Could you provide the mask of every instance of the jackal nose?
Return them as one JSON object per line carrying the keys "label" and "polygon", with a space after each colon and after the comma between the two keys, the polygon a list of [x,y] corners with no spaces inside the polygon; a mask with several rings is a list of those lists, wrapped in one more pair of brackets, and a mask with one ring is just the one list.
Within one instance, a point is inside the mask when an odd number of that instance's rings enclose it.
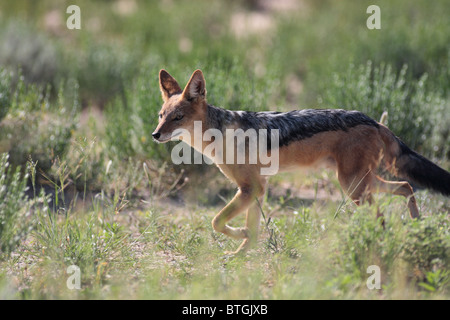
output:
{"label": "jackal nose", "polygon": [[157,140],[157,138],[158,140],[161,134],[158,132],[154,132],[153,134],[152,132],[152,137]]}

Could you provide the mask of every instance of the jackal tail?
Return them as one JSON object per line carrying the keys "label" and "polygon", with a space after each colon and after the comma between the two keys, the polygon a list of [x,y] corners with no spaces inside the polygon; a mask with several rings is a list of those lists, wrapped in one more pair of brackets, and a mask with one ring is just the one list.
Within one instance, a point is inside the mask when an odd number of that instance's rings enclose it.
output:
{"label": "jackal tail", "polygon": [[394,175],[407,180],[414,185],[432,190],[440,193],[446,196],[450,196],[450,173],[432,162],[423,156],[412,150],[402,141],[397,137],[388,129],[384,126],[380,124],[380,133],[387,150],[385,159],[387,167]]}

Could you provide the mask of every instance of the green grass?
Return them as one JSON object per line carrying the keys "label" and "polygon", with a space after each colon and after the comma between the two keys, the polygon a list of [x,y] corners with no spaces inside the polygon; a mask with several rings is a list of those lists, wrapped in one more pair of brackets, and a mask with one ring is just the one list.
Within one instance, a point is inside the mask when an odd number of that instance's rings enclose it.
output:
{"label": "green grass", "polygon": [[[450,279],[449,199],[420,190],[417,199],[423,218],[413,222],[408,216],[403,197],[377,196],[374,206],[357,207],[336,195],[343,194],[333,173],[283,174],[273,178],[263,209],[265,214],[260,226],[261,236],[256,248],[243,257],[230,257],[223,252],[235,250],[239,243],[213,231],[210,221],[236,191],[213,165],[174,166],[170,161],[171,144],[156,144],[151,140],[161,102],[157,73],[164,67],[184,86],[195,69],[201,68],[205,75],[209,103],[234,110],[286,110],[315,107],[357,109],[378,120],[383,112],[388,111],[387,124],[405,143],[448,170],[450,153],[449,44],[448,5],[446,1],[380,1],[382,30],[367,30],[366,25],[368,1],[298,1],[298,6],[282,12],[259,6],[259,1],[131,1],[125,9],[119,1],[77,1],[82,13],[82,30],[75,31],[65,28],[67,1],[45,0],[39,1],[19,0],[0,3],[0,249],[0,298],[9,299],[406,299],[449,299]],[[382,290],[369,290],[366,285],[369,265],[380,266]],[[81,273],[81,290],[70,290],[67,286],[70,265],[78,265]],[[385,214],[385,228],[375,219],[377,207]],[[231,224],[242,227],[245,218],[242,214]]]}
{"label": "green grass", "polygon": [[[2,281],[5,292],[2,298],[53,299],[65,298],[76,299],[307,299],[313,298],[338,299],[448,298],[448,265],[449,259],[448,202],[436,198],[431,205],[434,209],[433,215],[428,215],[419,221],[412,221],[407,216],[402,198],[381,198],[377,204],[386,211],[386,229],[375,219],[375,211],[367,206],[356,209],[349,203],[335,220],[334,215],[338,203],[316,203],[311,207],[289,207],[279,211],[269,220],[263,221],[261,228],[262,234],[257,247],[241,258],[224,255],[223,251],[235,249],[238,243],[212,231],[210,220],[219,207],[171,206],[154,205],[151,209],[134,210],[130,212],[118,210],[114,202],[104,205],[99,204],[105,199],[97,198],[91,210],[82,212],[73,211],[54,213],[45,206],[36,213],[37,224],[19,251],[10,259],[2,262]],[[369,290],[365,284],[369,276],[366,269],[371,265],[377,265],[381,268],[382,290]],[[66,270],[72,264],[81,268],[81,290],[69,290],[65,283],[70,275]],[[270,198],[264,208],[267,212],[268,206],[277,202]],[[10,281],[20,284],[15,288]],[[236,224],[243,223],[242,219],[237,219]]]}

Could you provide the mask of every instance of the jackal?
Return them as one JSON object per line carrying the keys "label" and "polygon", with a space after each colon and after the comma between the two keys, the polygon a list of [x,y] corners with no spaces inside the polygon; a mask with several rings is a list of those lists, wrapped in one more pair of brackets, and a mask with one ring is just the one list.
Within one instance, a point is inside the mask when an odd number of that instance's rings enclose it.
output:
{"label": "jackal", "polygon": [[[195,70],[183,91],[172,75],[161,69],[159,76],[163,105],[159,115],[159,124],[152,135],[155,140],[162,143],[171,140],[182,140],[202,153],[213,143],[215,139],[202,139],[203,135],[195,137],[194,130],[195,123],[201,123],[202,133],[212,128],[223,134],[223,153],[230,152],[229,143],[226,133],[227,129],[259,130],[264,128],[269,135],[277,129],[278,135],[277,146],[273,146],[268,138],[266,146],[271,154],[276,152],[278,157],[278,171],[291,170],[300,167],[314,167],[325,165],[336,170],[338,179],[342,188],[357,205],[365,201],[372,203],[372,193],[385,192],[403,196],[407,199],[407,204],[411,218],[418,218],[419,214],[414,193],[409,181],[415,185],[428,188],[448,196],[450,195],[450,173],[441,168],[409,148],[385,126],[360,112],[334,109],[310,109],[286,112],[262,112],[230,111],[207,104],[205,80],[201,70]],[[235,197],[211,220],[214,230],[243,241],[235,253],[247,250],[257,241],[261,213],[259,205],[265,192],[267,180],[270,175],[261,174],[262,167],[268,166],[257,159],[256,163],[216,163],[221,171],[239,187]],[[391,173],[408,181],[387,181],[377,175],[376,170],[381,165]],[[228,221],[247,210],[245,227],[238,228],[227,226]],[[248,143],[244,150],[248,157],[249,148]],[[182,135],[181,131],[187,131],[191,135]]]}

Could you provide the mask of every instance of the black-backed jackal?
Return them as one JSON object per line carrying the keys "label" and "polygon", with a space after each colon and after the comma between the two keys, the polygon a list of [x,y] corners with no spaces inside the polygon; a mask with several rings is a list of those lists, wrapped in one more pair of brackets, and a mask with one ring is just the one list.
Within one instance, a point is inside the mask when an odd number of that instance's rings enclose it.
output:
{"label": "black-backed jackal", "polygon": [[[279,112],[260,112],[230,111],[207,104],[205,81],[201,71],[196,69],[183,91],[173,76],[161,69],[159,76],[163,105],[159,115],[159,123],[152,136],[160,143],[179,138],[202,153],[213,143],[218,142],[213,139],[202,139],[204,133],[212,128],[223,135],[223,154],[230,153],[226,130],[232,129],[278,131],[278,145],[276,149],[268,143],[269,154],[277,151],[278,171],[324,164],[335,169],[342,188],[357,205],[364,201],[372,202],[371,193],[386,192],[404,196],[407,200],[407,205],[412,218],[420,217],[411,185],[405,181],[387,181],[376,175],[376,170],[381,164],[393,174],[416,185],[432,189],[445,195],[450,195],[450,173],[441,168],[409,148],[385,126],[377,122],[360,112],[340,110],[302,110],[283,113]],[[212,222],[214,230],[243,241],[235,253],[248,249],[257,239],[261,213],[259,205],[265,192],[268,175],[261,174],[264,165],[258,160],[254,163],[238,163],[231,161],[215,161],[220,170],[239,187],[235,196],[214,218]],[[246,227],[236,228],[228,226],[227,222],[246,210]],[[201,137],[195,137],[195,123],[201,123]],[[184,130],[188,132],[187,138],[180,133]],[[248,144],[243,151],[248,153]]]}

